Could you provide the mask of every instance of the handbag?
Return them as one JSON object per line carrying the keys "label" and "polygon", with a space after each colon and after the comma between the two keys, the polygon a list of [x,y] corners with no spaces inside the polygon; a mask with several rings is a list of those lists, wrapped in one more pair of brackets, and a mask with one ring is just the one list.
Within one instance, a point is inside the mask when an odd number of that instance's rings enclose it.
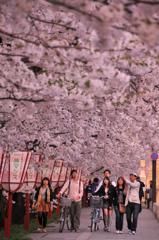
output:
{"label": "handbag", "polygon": [[37,202],[34,202],[32,205],[32,209],[35,211],[37,211],[38,206]]}
{"label": "handbag", "polygon": [[126,212],[126,208],[124,204],[120,203],[119,204],[119,212],[121,213],[125,213]]}

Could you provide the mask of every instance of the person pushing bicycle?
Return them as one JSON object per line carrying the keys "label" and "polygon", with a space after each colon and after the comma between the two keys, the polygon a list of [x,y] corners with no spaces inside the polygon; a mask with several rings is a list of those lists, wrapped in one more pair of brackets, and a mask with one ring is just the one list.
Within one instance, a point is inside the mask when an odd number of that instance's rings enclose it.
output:
{"label": "person pushing bicycle", "polygon": [[83,184],[78,177],[77,170],[72,170],[71,172],[70,179],[67,180],[64,185],[60,191],[57,195],[58,199],[59,198],[65,193],[69,199],[70,198],[72,200],[70,210],[71,216],[71,220],[72,230],[74,230],[77,232],[79,232],[80,223],[81,207],[81,200],[83,196]]}

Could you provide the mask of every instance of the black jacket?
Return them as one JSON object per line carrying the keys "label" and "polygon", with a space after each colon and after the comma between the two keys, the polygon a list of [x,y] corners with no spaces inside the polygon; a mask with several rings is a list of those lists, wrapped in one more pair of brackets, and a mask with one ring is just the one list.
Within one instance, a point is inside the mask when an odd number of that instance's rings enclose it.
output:
{"label": "black jacket", "polygon": [[125,191],[124,193],[124,189],[120,189],[116,187],[115,189],[115,193],[114,197],[115,195],[114,200],[114,206],[118,206],[119,204],[119,195],[122,194],[123,202],[121,203],[125,204],[126,196]]}
{"label": "black jacket", "polygon": [[[115,187],[112,185],[110,185],[108,192],[108,199],[103,199],[103,203],[104,202],[108,201],[111,206],[113,204],[114,206],[114,201],[116,197]],[[93,194],[94,195],[101,196],[99,197],[105,196],[105,188],[103,184],[98,191]]]}

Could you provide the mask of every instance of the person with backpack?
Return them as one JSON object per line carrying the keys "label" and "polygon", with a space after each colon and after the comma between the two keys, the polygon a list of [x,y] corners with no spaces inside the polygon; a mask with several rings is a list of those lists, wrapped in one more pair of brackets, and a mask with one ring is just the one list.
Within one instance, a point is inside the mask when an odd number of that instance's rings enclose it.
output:
{"label": "person with backpack", "polygon": [[72,200],[71,207],[70,206],[71,216],[71,220],[72,230],[75,230],[75,232],[79,232],[80,223],[81,207],[81,202],[83,195],[83,184],[78,177],[77,170],[72,170],[71,173],[70,179],[68,179],[60,191],[57,195],[58,199],[59,198],[64,194],[66,194],[68,198]]}

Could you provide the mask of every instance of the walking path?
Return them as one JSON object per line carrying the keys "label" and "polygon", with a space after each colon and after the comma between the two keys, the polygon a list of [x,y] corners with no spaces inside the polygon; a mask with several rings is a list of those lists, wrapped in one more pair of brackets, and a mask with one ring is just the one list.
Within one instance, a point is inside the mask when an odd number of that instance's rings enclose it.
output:
{"label": "walking path", "polygon": [[139,218],[137,233],[136,235],[129,235],[126,226],[126,219],[124,225],[125,225],[123,234],[119,235],[118,236],[115,232],[114,221],[114,216],[111,228],[111,232],[109,233],[103,231],[103,224],[101,220],[100,230],[96,232],[91,233],[89,228],[90,222],[89,218],[90,214],[90,209],[83,208],[82,212],[81,223],[81,228],[79,233],[71,232],[65,229],[63,233],[58,233],[58,225],[53,224],[49,225],[47,229],[47,233],[32,233],[29,237],[29,239],[34,240],[39,240],[43,239],[48,240],[98,240],[132,240],[130,239],[137,240],[159,240],[159,224],[150,210],[144,209],[140,215]]}

